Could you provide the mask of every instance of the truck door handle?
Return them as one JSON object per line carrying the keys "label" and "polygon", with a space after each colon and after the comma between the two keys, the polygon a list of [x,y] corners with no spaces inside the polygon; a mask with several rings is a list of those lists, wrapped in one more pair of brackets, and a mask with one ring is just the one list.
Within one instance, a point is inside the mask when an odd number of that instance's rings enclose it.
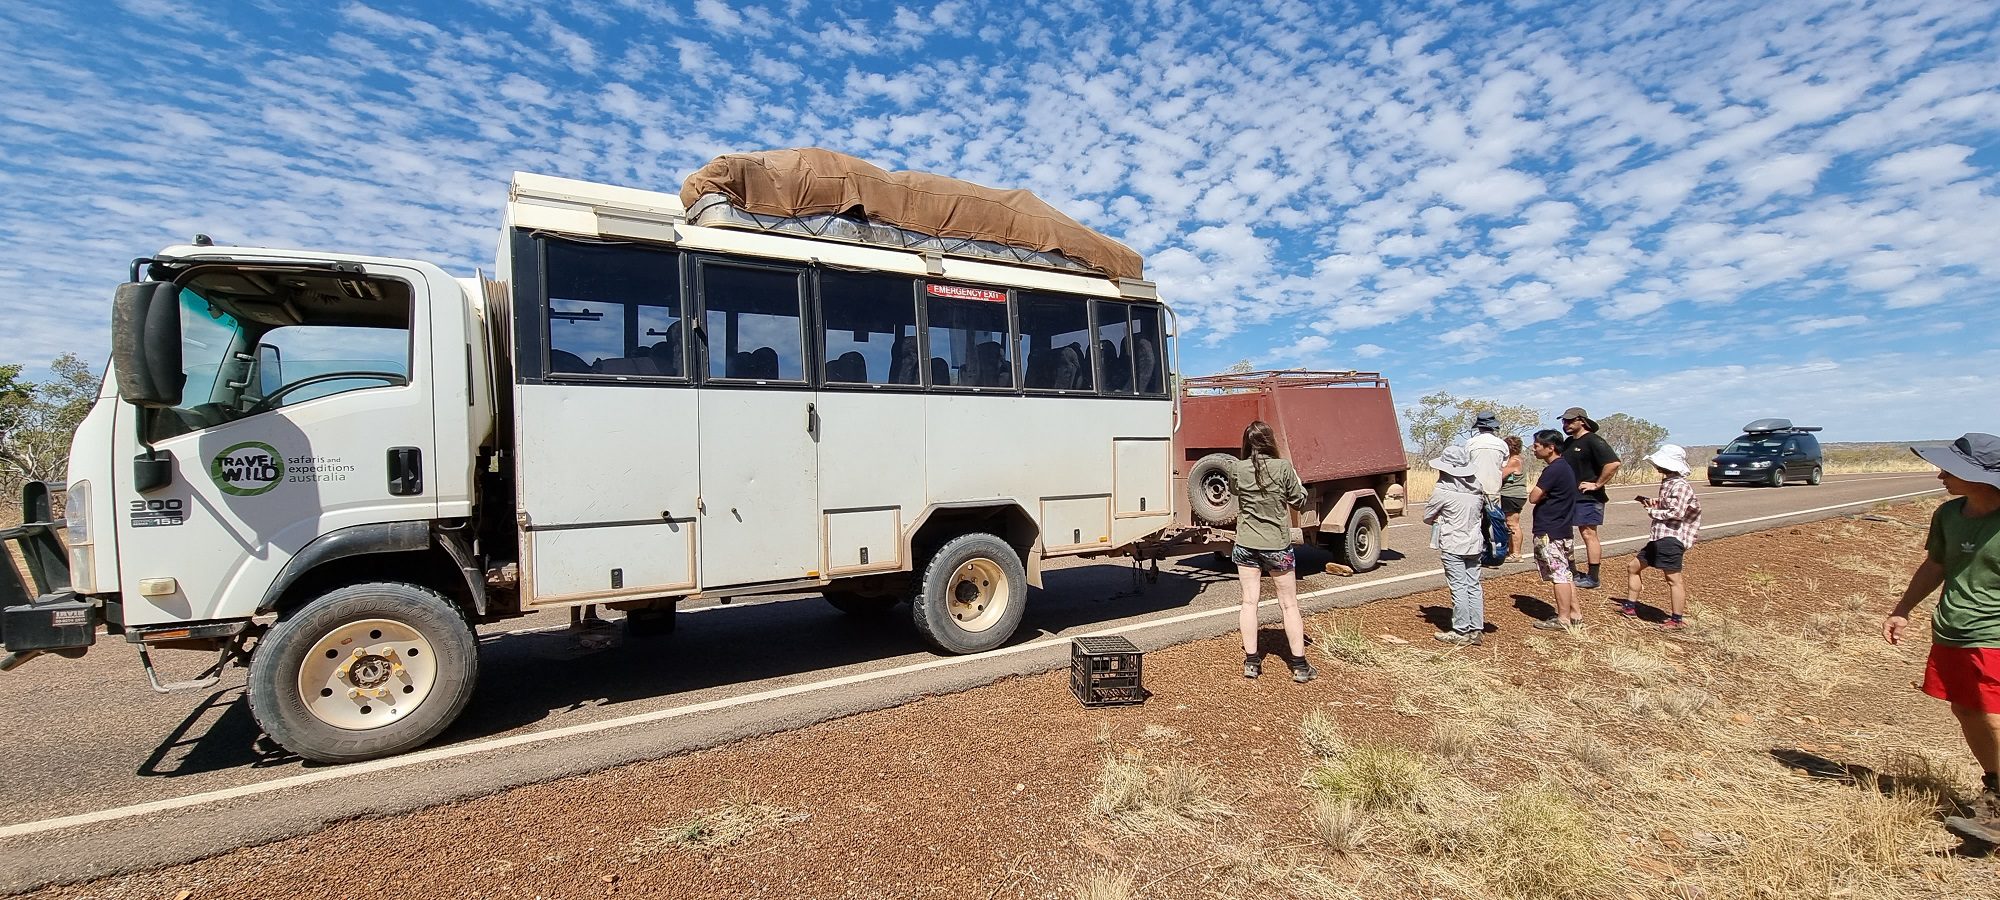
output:
{"label": "truck door handle", "polygon": [[391,496],[413,496],[423,493],[423,475],[420,449],[413,447],[389,448],[387,455],[388,469],[388,489]]}
{"label": "truck door handle", "polygon": [[818,432],[818,418],[816,410],[816,404],[809,402],[806,409],[806,430],[809,437],[816,441],[819,437]]}

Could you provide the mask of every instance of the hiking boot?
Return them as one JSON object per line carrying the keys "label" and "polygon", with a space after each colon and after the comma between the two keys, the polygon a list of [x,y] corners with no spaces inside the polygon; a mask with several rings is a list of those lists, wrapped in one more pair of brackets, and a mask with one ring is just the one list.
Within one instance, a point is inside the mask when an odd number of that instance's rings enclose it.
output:
{"label": "hiking boot", "polygon": [[1461,646],[1479,646],[1483,642],[1480,632],[1439,631],[1433,634],[1434,639],[1446,643]]}
{"label": "hiking boot", "polygon": [[1316,677],[1317,673],[1306,658],[1302,656],[1289,661],[1289,665],[1293,679],[1297,683],[1303,684],[1312,680]]}
{"label": "hiking boot", "polygon": [[1252,656],[1246,656],[1244,660],[1243,669],[1243,674],[1246,679],[1256,679],[1260,677],[1261,673],[1261,658]]}
{"label": "hiking boot", "polygon": [[2000,793],[1992,789],[1984,789],[1968,804],[1969,816],[1989,820],[2000,819]]}
{"label": "hiking boot", "polygon": [[1551,617],[1536,622],[1533,627],[1541,630],[1558,631],[1567,630],[1568,625],[1561,617]]}
{"label": "hiking boot", "polygon": [[1986,817],[1948,817],[1943,820],[1944,827],[1952,833],[1966,839],[1983,843],[1992,846],[2000,846],[2000,818]]}
{"label": "hiking boot", "polygon": [[1579,589],[1596,589],[1601,585],[1598,579],[1587,574],[1580,574],[1575,577],[1574,582],[1575,587]]}

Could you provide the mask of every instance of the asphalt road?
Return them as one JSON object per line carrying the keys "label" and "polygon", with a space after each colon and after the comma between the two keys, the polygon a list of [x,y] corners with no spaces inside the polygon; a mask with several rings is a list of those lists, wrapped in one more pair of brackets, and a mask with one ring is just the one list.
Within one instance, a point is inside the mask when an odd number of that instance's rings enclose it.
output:
{"label": "asphalt road", "polygon": [[[1209,553],[1162,564],[1157,583],[1139,579],[1124,560],[1066,565],[1047,573],[1047,588],[1033,592],[1021,632],[1009,647],[972,657],[943,658],[924,650],[904,617],[883,621],[852,620],[815,598],[719,604],[684,611],[673,636],[627,639],[620,628],[567,629],[567,613],[545,613],[482,629],[480,687],[463,718],[430,748],[387,760],[336,767],[308,764],[267,742],[250,717],[240,668],[215,689],[161,696],[149,690],[133,650],[116,641],[101,644],[81,660],[41,659],[0,678],[0,781],[8,801],[0,812],[0,893],[159,866],[310,831],[344,817],[395,812],[632,761],[685,752],[1068,664],[1068,638],[1114,631],[1149,649],[1234,631],[1237,591],[1232,571]],[[1869,504],[1937,489],[1930,474],[1832,476],[1821,486],[1701,488],[1707,538],[1867,510]],[[1383,567],[1358,577],[1310,576],[1300,586],[1308,611],[1366,603],[1434,587],[1442,582],[1424,525],[1393,520]],[[1644,516],[1630,500],[1614,504],[1604,531],[1608,556],[1630,554],[1645,538]],[[168,652],[155,657],[173,674],[192,676],[207,655]],[[1301,572],[1317,572],[1328,557],[1311,549],[1301,553]]]}

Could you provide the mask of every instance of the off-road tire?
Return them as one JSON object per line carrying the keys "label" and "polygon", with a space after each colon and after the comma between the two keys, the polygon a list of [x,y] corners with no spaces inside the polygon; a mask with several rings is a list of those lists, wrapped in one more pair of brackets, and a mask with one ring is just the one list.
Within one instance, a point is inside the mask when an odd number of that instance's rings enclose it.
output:
{"label": "off-road tire", "polygon": [[1384,532],[1380,515],[1371,506],[1357,505],[1349,514],[1345,532],[1339,535],[1334,551],[1337,560],[1357,573],[1373,570],[1379,562],[1383,541]]}
{"label": "off-road tire", "polygon": [[1240,511],[1238,500],[1228,488],[1228,469],[1238,460],[1234,456],[1224,453],[1213,453],[1200,458],[1187,472],[1187,492],[1191,516],[1197,523],[1222,528],[1232,527],[1236,524]]}
{"label": "off-road tire", "polygon": [[859,618],[880,618],[886,616],[900,603],[902,598],[885,595],[870,596],[848,591],[825,591],[822,596],[830,605],[845,614]]}
{"label": "off-road tire", "polygon": [[[1027,600],[1027,580],[1021,559],[1012,547],[995,535],[975,532],[957,537],[943,545],[929,560],[912,602],[911,617],[920,638],[941,652],[962,655],[994,649],[1005,643],[1019,627]],[[990,594],[959,601],[962,613],[972,613],[963,606],[984,599],[987,605],[979,608],[977,629],[969,629],[953,615],[954,597],[961,582],[976,590],[983,579]],[[985,578],[966,579],[963,569],[983,570]],[[1002,604],[999,609],[986,613],[992,603]]]}
{"label": "off-road tire", "polygon": [[[253,718],[276,743],[304,758],[323,763],[347,763],[393,755],[425,744],[452,723],[467,705],[477,680],[478,660],[476,636],[466,619],[452,603],[432,589],[400,582],[378,582],[340,587],[286,613],[260,641],[249,666],[248,693]],[[343,626],[370,619],[394,621],[420,634],[431,650],[435,669],[429,688],[417,705],[378,728],[342,729],[323,720],[308,709],[298,684],[306,655],[320,640]]]}

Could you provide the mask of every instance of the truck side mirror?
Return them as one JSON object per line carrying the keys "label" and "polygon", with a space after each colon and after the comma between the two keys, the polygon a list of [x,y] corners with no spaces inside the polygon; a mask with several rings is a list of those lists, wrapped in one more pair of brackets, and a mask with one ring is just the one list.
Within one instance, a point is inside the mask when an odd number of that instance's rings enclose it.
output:
{"label": "truck side mirror", "polygon": [[282,369],[282,355],[279,347],[259,342],[256,348],[256,371],[259,397],[267,397],[285,385]]}
{"label": "truck side mirror", "polygon": [[180,313],[176,286],[167,282],[121,283],[115,294],[112,321],[112,359],[120,398],[137,406],[159,408],[175,407],[181,402],[185,376],[182,370]]}

